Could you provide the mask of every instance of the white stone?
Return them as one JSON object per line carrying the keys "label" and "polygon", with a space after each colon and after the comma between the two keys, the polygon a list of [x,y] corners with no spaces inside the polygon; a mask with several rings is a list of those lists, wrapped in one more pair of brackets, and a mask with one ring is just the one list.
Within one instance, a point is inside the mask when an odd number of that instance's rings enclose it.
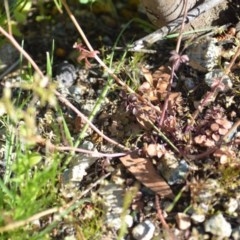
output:
{"label": "white stone", "polygon": [[204,223],[204,227],[206,232],[209,232],[213,234],[214,235],[218,236],[222,238],[226,237],[230,237],[232,230],[230,223],[227,222],[221,213],[219,213],[213,216],[208,220]]}
{"label": "white stone", "polygon": [[235,228],[234,228],[232,232],[232,236],[234,240],[239,240],[240,238],[240,226],[239,226]]}
{"label": "white stone", "polygon": [[133,223],[133,217],[132,216],[128,214],[128,216],[127,214],[124,218],[124,220],[128,228],[132,227]]}
{"label": "white stone", "polygon": [[230,198],[228,202],[225,203],[225,207],[228,213],[233,213],[237,210],[238,206],[238,201],[236,199],[232,198]]}
{"label": "white stone", "polygon": [[137,240],[150,240],[152,239],[154,234],[155,228],[154,224],[149,220],[145,220],[144,222],[140,223],[133,228],[132,233],[134,239]]}
{"label": "white stone", "polygon": [[191,215],[191,219],[192,219],[194,223],[200,223],[204,222],[205,218],[205,215],[201,214],[194,213]]}
{"label": "white stone", "polygon": [[180,230],[184,230],[188,229],[191,225],[191,221],[190,217],[186,214],[182,213],[177,213],[176,218],[177,223],[178,227]]}
{"label": "white stone", "polygon": [[189,166],[185,160],[181,160],[177,159],[174,155],[170,153],[166,153],[163,158],[162,158],[160,163],[158,166],[160,173],[165,179],[169,185],[180,184],[184,182],[188,172],[189,168]]}

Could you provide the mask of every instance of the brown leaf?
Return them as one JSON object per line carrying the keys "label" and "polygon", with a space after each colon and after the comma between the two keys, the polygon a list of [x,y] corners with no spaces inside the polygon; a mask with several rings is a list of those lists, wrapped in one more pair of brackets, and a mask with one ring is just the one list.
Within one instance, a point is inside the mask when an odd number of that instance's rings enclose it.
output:
{"label": "brown leaf", "polygon": [[153,83],[152,75],[150,71],[148,71],[150,70],[144,67],[142,67],[141,71],[142,69],[142,73],[147,82],[150,84],[151,87]]}
{"label": "brown leaf", "polygon": [[169,186],[162,177],[158,174],[157,173],[153,166],[151,161],[148,159],[144,158],[140,158],[136,153],[132,153],[131,155],[127,155],[123,157],[120,158],[121,161],[126,168],[134,175],[137,180],[160,196],[163,197],[173,197],[173,195],[172,191]]}

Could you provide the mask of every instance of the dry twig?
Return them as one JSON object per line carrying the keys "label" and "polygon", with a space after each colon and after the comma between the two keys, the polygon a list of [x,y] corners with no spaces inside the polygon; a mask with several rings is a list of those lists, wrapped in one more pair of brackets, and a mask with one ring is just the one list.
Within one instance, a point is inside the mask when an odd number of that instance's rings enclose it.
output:
{"label": "dry twig", "polygon": [[[87,117],[83,114],[72,104],[71,104],[69,100],[68,100],[64,97],[57,91],[55,91],[55,95],[57,96],[59,100],[71,109],[86,123],[88,123],[91,128],[95,131],[103,138],[112,144],[113,144],[124,150],[128,151],[129,149],[124,146],[120,144],[108,137],[104,134],[96,127],[95,127],[93,123],[89,121]],[[0,26],[0,33],[2,33],[13,45],[29,62],[33,67],[40,77],[42,78],[46,77],[44,75],[33,59],[30,56],[19,44],[15,39],[14,37],[9,34]]]}
{"label": "dry twig", "polygon": [[183,32],[184,28],[185,22],[184,20],[187,15],[187,4],[188,0],[185,0],[184,7],[184,16],[183,16],[181,28],[176,47],[176,49],[173,53],[172,58],[171,56],[170,61],[172,61],[171,77],[170,78],[169,84],[167,90],[167,97],[166,97],[162,111],[160,120],[159,125],[161,127],[163,123],[167,109],[168,109],[169,98],[173,81],[174,75],[175,75],[175,71],[178,70],[179,67],[181,63],[184,63],[188,61],[188,57],[186,55],[182,55],[182,57],[179,53],[182,37]]}
{"label": "dry twig", "polygon": [[206,1],[192,10],[187,13],[189,14],[185,17],[187,18],[183,17],[178,18],[172,22],[165,26],[152,33],[141,39],[133,43],[133,49],[137,50],[153,44],[158,41],[164,38],[164,37],[180,28],[181,25],[185,18],[185,23],[190,23],[199,16],[203,13],[208,11],[214,7],[224,1],[222,0],[206,0]]}

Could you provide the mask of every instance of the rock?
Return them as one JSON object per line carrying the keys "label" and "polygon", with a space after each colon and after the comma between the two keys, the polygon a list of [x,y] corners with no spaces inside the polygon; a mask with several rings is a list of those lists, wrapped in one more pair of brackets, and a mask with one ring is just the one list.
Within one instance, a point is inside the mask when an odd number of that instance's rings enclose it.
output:
{"label": "rock", "polygon": [[204,80],[206,84],[210,87],[211,87],[214,82],[221,79],[221,82],[223,85],[221,89],[218,89],[223,92],[224,92],[232,88],[233,84],[231,79],[222,71],[224,70],[218,69],[213,69],[212,71],[206,74]]}
{"label": "rock", "polygon": [[73,85],[75,81],[77,76],[75,66],[71,64],[66,61],[65,61],[62,63],[57,65],[56,68],[56,79],[57,81],[60,85],[60,87],[64,87],[68,88]]}
{"label": "rock", "polygon": [[[66,170],[65,171],[62,176],[63,184],[66,184],[71,181],[72,182],[81,182],[83,178],[86,174],[86,170],[99,158],[97,157],[95,157],[89,156],[83,153],[80,153],[75,155],[68,169]],[[92,151],[96,151],[95,150],[93,143],[88,141],[86,141],[79,147],[81,148]]]}
{"label": "rock", "polygon": [[219,181],[215,180],[217,179],[210,178],[205,181],[203,186],[201,190],[199,192],[197,196],[198,201],[200,204],[202,209],[208,211],[210,203],[215,200],[216,196],[215,197],[216,193],[222,192],[221,191],[221,187]]}
{"label": "rock", "polygon": [[184,160],[178,160],[174,155],[170,153],[166,153],[162,158],[158,167],[159,170],[161,175],[163,176],[168,183],[169,185],[180,184],[184,182],[185,180],[185,176],[187,175],[189,168],[189,167],[186,161]]}
{"label": "rock", "polygon": [[233,214],[238,208],[238,201],[236,199],[232,198],[230,198],[224,205],[227,212],[231,214]]}
{"label": "rock", "polygon": [[133,223],[133,219],[132,216],[127,213],[126,214],[122,219],[123,205],[124,205],[123,201],[123,197],[125,193],[125,191],[123,185],[124,183],[120,177],[115,177],[113,183],[113,181],[107,182],[99,188],[99,194],[101,195],[103,203],[104,208],[107,213],[104,220],[107,227],[111,229],[118,230],[121,228],[122,224],[126,224],[128,226],[126,227],[131,227]]}
{"label": "rock", "polygon": [[191,90],[193,90],[196,86],[196,80],[192,78],[188,77],[184,79],[183,83],[186,89],[190,91]]}
{"label": "rock", "polygon": [[191,225],[191,221],[190,217],[186,214],[182,213],[177,213],[176,218],[177,223],[178,227],[180,230],[184,230],[188,229]]}
{"label": "rock", "polygon": [[191,216],[191,218],[196,225],[196,223],[200,223],[204,222],[205,218],[205,215],[201,214],[193,213]]}
{"label": "rock", "polygon": [[215,66],[217,66],[218,62],[221,52],[221,47],[217,45],[217,40],[213,38],[207,38],[203,40],[205,41],[195,42],[193,44],[188,47],[186,53],[189,58],[189,65],[194,69],[201,72],[208,72],[212,70]]}
{"label": "rock", "polygon": [[234,228],[232,232],[232,238],[235,240],[239,240],[240,238],[240,226],[239,226],[235,228]]}
{"label": "rock", "polygon": [[66,240],[76,240],[77,239],[75,235],[69,235],[71,236],[67,236],[63,239]]}
{"label": "rock", "polygon": [[230,223],[227,222],[221,213],[219,213],[213,216],[208,220],[204,223],[204,227],[206,232],[209,232],[221,238],[228,237],[230,237],[232,230]]}
{"label": "rock", "polygon": [[154,234],[155,228],[154,224],[149,220],[145,220],[144,222],[140,223],[133,228],[132,233],[134,239],[139,240],[150,240],[152,239]]}

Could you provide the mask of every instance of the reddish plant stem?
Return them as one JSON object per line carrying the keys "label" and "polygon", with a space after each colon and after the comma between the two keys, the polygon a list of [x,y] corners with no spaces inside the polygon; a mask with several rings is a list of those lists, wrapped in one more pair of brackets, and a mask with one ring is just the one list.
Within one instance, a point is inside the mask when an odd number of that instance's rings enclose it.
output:
{"label": "reddish plant stem", "polygon": [[174,240],[175,240],[174,234],[173,233],[170,229],[169,226],[165,220],[164,216],[163,215],[162,210],[159,203],[160,202],[159,197],[156,193],[155,198],[155,204],[157,212],[157,216],[162,224],[163,229],[165,230],[167,235],[167,239]]}
{"label": "reddish plant stem", "polygon": [[129,151],[130,149],[122,145],[110,138],[105,135],[96,127],[95,126],[91,121],[89,121],[87,117],[83,114],[73,105],[65,98],[59,93],[60,92],[55,91],[55,95],[57,96],[59,100],[71,109],[86,123],[89,124],[90,127],[102,137],[110,143],[126,151]]}
{"label": "reddish plant stem", "polygon": [[[124,88],[127,92],[134,94],[140,101],[146,104],[152,108],[157,112],[160,114],[161,112],[160,110],[144,98],[140,95],[138,94],[120,79],[114,72],[114,71],[109,68],[101,59],[96,53],[94,57],[101,67],[103,67],[110,76],[115,80],[117,84]],[[91,52],[94,52],[94,50],[87,38],[85,34],[72,13],[67,3],[66,4],[66,0],[61,0],[70,18],[78,31],[84,42],[88,48]]]}
{"label": "reddish plant stem", "polygon": [[[173,83],[173,79],[175,74],[175,70],[177,70],[177,65],[176,61],[173,61],[171,70],[171,74],[169,82],[167,89],[167,94],[163,107],[160,120],[159,123],[159,127],[161,128],[163,124],[163,122],[165,118],[166,112],[168,108],[169,99],[172,85]],[[185,24],[185,20],[187,15],[187,6],[188,0],[185,0],[184,7],[184,14],[178,39],[176,47],[176,53],[179,54],[180,47],[183,33],[184,28]]]}
{"label": "reddish plant stem", "polygon": [[51,147],[59,151],[71,151],[87,154],[91,156],[92,157],[103,158],[101,157],[113,158],[125,156],[128,153],[115,153],[111,154],[105,153],[94,151],[84,149],[80,148],[71,147],[67,146],[55,146],[51,144],[50,148]]}
{"label": "reddish plant stem", "polygon": [[[211,89],[211,91],[206,93],[200,103],[200,104],[195,112],[193,113],[192,118],[190,123],[187,127],[187,129],[191,129],[191,128],[194,124],[198,116],[202,111],[206,105],[210,103],[212,98],[212,100],[216,98],[219,91],[218,90],[218,85]],[[228,67],[226,68],[225,73],[227,75],[230,73],[231,69],[235,62],[237,58],[240,54],[240,46],[238,46],[238,48]],[[223,78],[224,77],[222,77],[219,82],[219,84],[222,82]]]}
{"label": "reddish plant stem", "polygon": [[[61,102],[62,102],[76,113],[84,122],[89,124],[90,127],[95,131],[102,137],[109,142],[126,151],[129,151],[129,149],[113,140],[105,135],[96,127],[89,121],[87,117],[83,114],[75,107],[71,104],[69,100],[68,100],[59,93],[60,92],[54,91],[55,94]],[[44,75],[33,59],[30,56],[19,44],[15,39],[15,38],[8,33],[0,26],[0,33],[2,33],[13,45],[29,62],[33,67],[41,78],[42,78],[46,77]]]}

